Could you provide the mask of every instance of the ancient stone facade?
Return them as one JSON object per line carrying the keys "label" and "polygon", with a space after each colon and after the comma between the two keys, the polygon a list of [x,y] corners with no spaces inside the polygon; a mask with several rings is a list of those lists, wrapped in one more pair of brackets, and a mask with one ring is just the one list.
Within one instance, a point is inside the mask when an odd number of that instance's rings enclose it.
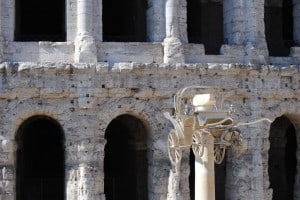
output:
{"label": "ancient stone facade", "polygon": [[[109,126],[118,118],[130,132],[125,142],[137,152],[146,152],[139,157],[146,166],[146,176],[145,180],[136,184],[147,192],[145,196],[139,194],[137,199],[163,200],[168,199],[190,199],[191,182],[189,180],[190,169],[189,150],[185,151],[180,165],[172,166],[169,160],[167,146],[167,137],[172,125],[163,115],[164,111],[173,112],[173,96],[180,88],[191,85],[216,86],[224,90],[225,98],[235,106],[234,119],[244,122],[266,117],[272,120],[283,116],[294,126],[297,143],[300,147],[300,74],[299,70],[300,58],[300,13],[300,0],[295,0],[291,3],[293,10],[293,43],[287,56],[270,56],[265,31],[265,6],[281,7],[284,1],[244,0],[208,0],[201,3],[213,3],[222,5],[224,42],[221,46],[219,55],[206,55],[204,44],[189,43],[188,31],[189,27],[187,0],[148,0],[146,10],[146,41],[115,42],[103,40],[103,27],[102,0],[66,0],[64,5],[65,13],[65,41],[24,41],[15,39],[16,35],[18,12],[17,0],[1,0],[0,5],[0,128],[0,199],[6,200],[21,199],[18,194],[26,177],[20,168],[22,150],[26,144],[25,140],[26,130],[30,130],[30,123],[40,119],[48,121],[62,133],[64,154],[63,159],[63,195],[66,200],[115,199],[105,192],[105,171],[106,147],[109,143],[109,133],[115,131]],[[245,142],[246,150],[242,156],[236,158],[228,151],[226,161],[225,193],[221,199],[271,200],[274,192],[270,183],[269,162],[270,136],[271,125],[266,123],[240,127]],[[296,148],[295,152],[298,162],[294,163],[298,173],[294,174],[293,193],[294,199],[300,199],[300,160],[300,148]],[[286,126],[278,124],[279,130],[285,134]],[[119,154],[125,149],[120,148],[114,153]],[[122,138],[120,134],[120,144],[122,148]],[[275,123],[272,130],[277,128]]]}

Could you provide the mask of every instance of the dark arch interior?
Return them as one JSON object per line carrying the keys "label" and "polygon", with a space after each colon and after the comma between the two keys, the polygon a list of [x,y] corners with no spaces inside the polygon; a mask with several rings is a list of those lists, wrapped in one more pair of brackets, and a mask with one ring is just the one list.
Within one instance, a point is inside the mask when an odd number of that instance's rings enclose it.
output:
{"label": "dark arch interior", "polygon": [[269,154],[268,169],[270,180],[270,186],[273,190],[273,200],[280,200],[293,199],[294,195],[294,188],[296,172],[297,160],[296,156],[297,144],[295,129],[292,123],[285,117],[283,116],[278,118],[271,124],[270,135],[270,147]]}
{"label": "dark arch interior", "polygon": [[189,163],[190,167],[189,184],[190,194],[190,198],[191,200],[195,200],[195,156],[191,148],[190,152],[190,156]]}
{"label": "dark arch interior", "polygon": [[220,54],[220,48],[224,41],[223,36],[223,4],[219,2],[208,1],[204,2],[197,0],[187,0],[187,25],[188,37],[189,43],[199,43],[204,44],[205,48],[205,53],[208,54],[216,54],[214,55]]}
{"label": "dark arch interior", "polygon": [[[218,200],[225,200],[225,193],[226,173],[226,156],[221,164],[215,164],[215,199]],[[190,150],[190,161],[189,159],[190,165],[189,185],[190,187],[190,198],[191,200],[195,200],[195,158],[194,154],[192,150]]]}
{"label": "dark arch interior", "polygon": [[265,3],[265,13],[264,17],[265,21],[265,34],[270,56],[288,56],[290,52],[290,48],[294,45],[293,34],[293,5],[292,0],[278,0],[278,2],[274,1],[266,0]]}
{"label": "dark arch interior", "polygon": [[104,168],[105,177],[104,181],[104,190],[107,200],[122,200],[126,199],[135,200],[148,200],[148,186],[147,179],[148,174],[147,167],[148,169],[147,160],[147,137],[146,128],[140,120],[130,115],[121,115],[113,120],[106,129],[105,136],[107,143],[105,147]]}
{"label": "dark arch interior", "polygon": [[103,0],[103,41],[126,42],[142,42],[146,41],[146,18],[147,0]]}
{"label": "dark arch interior", "polygon": [[215,196],[216,200],[225,200],[225,194],[226,176],[226,154],[225,157],[222,163],[220,164],[215,164]]}
{"label": "dark arch interior", "polygon": [[15,41],[51,41],[55,42],[60,41],[66,41],[65,24],[65,0],[53,0],[49,1],[35,0],[16,0],[15,3],[16,8],[15,17]]}
{"label": "dark arch interior", "polygon": [[38,117],[32,117],[22,124],[17,134],[17,142],[18,146],[17,155],[17,200],[64,200],[64,140],[63,132],[59,124],[55,121],[46,117],[40,116]]}

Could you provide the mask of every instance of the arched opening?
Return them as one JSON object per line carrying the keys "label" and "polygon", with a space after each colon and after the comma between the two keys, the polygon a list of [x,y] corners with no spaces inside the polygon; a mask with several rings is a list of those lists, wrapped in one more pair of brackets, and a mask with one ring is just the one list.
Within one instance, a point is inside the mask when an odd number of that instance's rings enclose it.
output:
{"label": "arched opening", "polygon": [[223,30],[223,0],[217,1],[210,0],[206,1],[200,0],[187,0],[187,23],[188,39],[189,43],[199,43],[204,44],[205,48],[205,53],[214,55],[220,54],[220,48],[224,41]]}
{"label": "arched opening", "polygon": [[33,0],[15,0],[15,41],[53,41],[51,42],[66,41],[65,22],[65,0],[53,0],[49,1]]}
{"label": "arched opening", "polygon": [[146,20],[147,0],[126,0],[128,1],[120,0],[103,0],[103,41],[112,42],[142,42],[146,41],[146,33],[147,35],[146,26]]}
{"label": "arched opening", "polygon": [[215,199],[218,200],[224,200],[226,199],[225,196],[226,177],[226,154],[225,157],[222,163],[220,164],[215,164]]}
{"label": "arched opening", "polygon": [[61,126],[51,118],[43,116],[36,116],[28,119],[19,127],[16,138],[18,147],[17,150],[17,161],[16,182],[17,200],[64,200],[64,178],[65,174],[64,165],[64,135]]}
{"label": "arched opening", "polygon": [[280,200],[293,199],[294,195],[294,188],[296,172],[297,160],[296,156],[297,144],[295,129],[293,125],[286,116],[282,116],[278,118],[271,124],[269,140],[270,140],[269,158],[268,165],[268,170],[270,181],[270,186],[273,190],[273,200]]}
{"label": "arched opening", "polygon": [[148,200],[148,172],[147,149],[147,131],[142,121],[130,115],[121,115],[113,120],[106,129],[105,136],[107,143],[105,147],[104,166],[104,172],[105,176],[104,181],[104,191],[107,200],[121,200],[125,199],[138,200]]}
{"label": "arched opening", "polygon": [[195,200],[195,156],[191,148],[190,150],[189,162],[190,168],[189,181],[190,197],[191,200]]}
{"label": "arched opening", "polygon": [[[215,200],[225,200],[225,196],[226,172],[226,156],[221,164],[215,164]],[[194,154],[192,150],[190,150],[190,161],[189,159],[190,165],[189,185],[190,193],[190,198],[191,200],[195,200],[195,158]]]}
{"label": "arched opening", "polygon": [[264,14],[265,28],[265,34],[269,52],[269,56],[288,56],[290,53],[290,48],[294,45],[293,32],[293,4],[292,0],[265,0],[265,10]]}

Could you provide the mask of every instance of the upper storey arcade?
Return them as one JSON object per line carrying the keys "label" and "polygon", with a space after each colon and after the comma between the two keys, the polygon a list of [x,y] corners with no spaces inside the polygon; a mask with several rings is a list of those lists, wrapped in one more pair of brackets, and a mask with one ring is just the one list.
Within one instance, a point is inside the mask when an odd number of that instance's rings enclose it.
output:
{"label": "upper storey arcade", "polygon": [[257,0],[251,1],[233,0],[131,0],[126,2],[119,0],[55,0],[42,3],[38,0],[29,0],[25,3],[21,0],[1,0],[0,5],[0,61],[19,62],[137,62],[146,63],[152,62],[161,63],[220,63],[299,64],[300,58],[300,0]]}

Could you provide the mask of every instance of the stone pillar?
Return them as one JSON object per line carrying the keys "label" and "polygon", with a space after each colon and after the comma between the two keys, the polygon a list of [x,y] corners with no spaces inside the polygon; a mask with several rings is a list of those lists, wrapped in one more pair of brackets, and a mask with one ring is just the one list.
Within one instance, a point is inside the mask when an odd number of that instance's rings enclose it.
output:
{"label": "stone pillar", "polygon": [[93,63],[97,62],[97,53],[95,41],[92,32],[93,34],[93,0],[78,0],[77,3],[77,35],[75,41],[75,62],[80,62]]}
{"label": "stone pillar", "polygon": [[295,62],[299,62],[300,60],[300,1],[298,0],[293,0],[293,7],[294,25],[294,33],[293,38],[295,43],[295,47],[293,47],[292,46],[290,55],[295,58]]}
{"label": "stone pillar", "polygon": [[246,54],[245,62],[248,63],[261,64],[265,64],[266,62],[266,58],[268,55],[268,49],[265,37],[264,14],[264,1],[266,0],[255,0],[251,1],[244,1],[244,7],[243,11],[245,19],[245,38],[244,42],[245,46],[245,56]]}
{"label": "stone pillar", "polygon": [[[71,200],[77,200],[78,196],[78,168],[71,164],[72,165],[70,165],[66,163],[65,166],[65,183],[66,199]],[[69,153],[71,153],[70,151]],[[72,153],[74,153],[73,151]]]}
{"label": "stone pillar", "polygon": [[166,26],[166,37],[164,40],[164,62],[167,63],[184,63],[184,54],[182,44],[180,38],[179,32],[178,15],[178,4],[179,4],[178,0],[166,0],[165,10]]}
{"label": "stone pillar", "polygon": [[298,0],[293,0],[293,8],[294,24],[294,40],[297,46],[300,46],[300,1]]}
{"label": "stone pillar", "polygon": [[83,200],[99,200],[97,199],[103,200],[105,199],[104,194],[104,176],[103,172],[104,146],[105,144],[104,139],[100,139],[100,140],[92,138],[88,138],[78,142],[78,158],[79,162],[78,171],[78,199]]}
{"label": "stone pillar", "polygon": [[230,45],[242,45],[244,40],[244,35],[245,25],[244,27],[245,19],[243,9],[244,9],[243,0],[225,0],[223,1],[224,23],[224,38],[227,44]]}
{"label": "stone pillar", "polygon": [[148,5],[147,16],[150,16],[148,17],[147,18],[147,30],[148,34],[149,42],[161,42],[164,40],[166,32],[165,29],[165,20],[160,17],[164,15],[164,5],[165,5],[164,1],[160,0],[148,0]]}
{"label": "stone pillar", "polygon": [[181,199],[181,197],[179,185],[180,181],[180,169],[181,163],[177,163],[176,165],[173,165],[171,170],[170,171],[168,185],[168,191],[167,200],[177,200]]}
{"label": "stone pillar", "polygon": [[202,156],[202,157],[195,155],[195,200],[214,200],[215,198],[215,187],[214,160],[214,137],[211,135],[207,133],[203,133],[202,135],[204,143],[204,152]]}
{"label": "stone pillar", "polygon": [[0,199],[14,199],[14,198],[16,194],[16,172],[16,166],[15,157],[17,154],[17,147],[14,140],[9,139],[5,140],[7,139],[2,138],[0,141],[0,146],[1,152],[2,158],[1,156],[0,177]]}
{"label": "stone pillar", "polygon": [[244,0],[224,0],[223,3],[223,18],[224,38],[225,44],[222,45],[221,50],[221,55],[236,56],[234,57],[239,58],[242,60],[239,62],[243,62],[243,58],[245,54],[244,42],[245,40],[245,13],[243,12],[244,6]]}
{"label": "stone pillar", "polygon": [[3,33],[2,23],[3,25],[2,21],[3,23],[2,6],[3,8],[2,3],[4,1],[0,1],[0,62],[4,61],[3,60],[4,55],[3,54],[4,42],[3,35],[2,31]]}
{"label": "stone pillar", "polygon": [[266,41],[265,37],[264,14],[264,0],[255,0],[251,1],[237,0],[224,0],[223,4],[224,6],[224,36],[226,41],[228,45],[223,45],[221,50],[222,54],[227,55],[234,55],[238,57],[244,56],[244,59],[240,61],[246,63],[262,64],[266,64],[266,58],[268,55],[268,50]]}
{"label": "stone pillar", "polygon": [[235,56],[242,59],[239,62],[259,64],[265,64],[268,53],[267,46],[265,38],[264,17],[264,0],[245,1],[243,0],[223,0],[224,10],[224,38],[227,44],[223,45],[221,49],[221,54],[226,55]]}

